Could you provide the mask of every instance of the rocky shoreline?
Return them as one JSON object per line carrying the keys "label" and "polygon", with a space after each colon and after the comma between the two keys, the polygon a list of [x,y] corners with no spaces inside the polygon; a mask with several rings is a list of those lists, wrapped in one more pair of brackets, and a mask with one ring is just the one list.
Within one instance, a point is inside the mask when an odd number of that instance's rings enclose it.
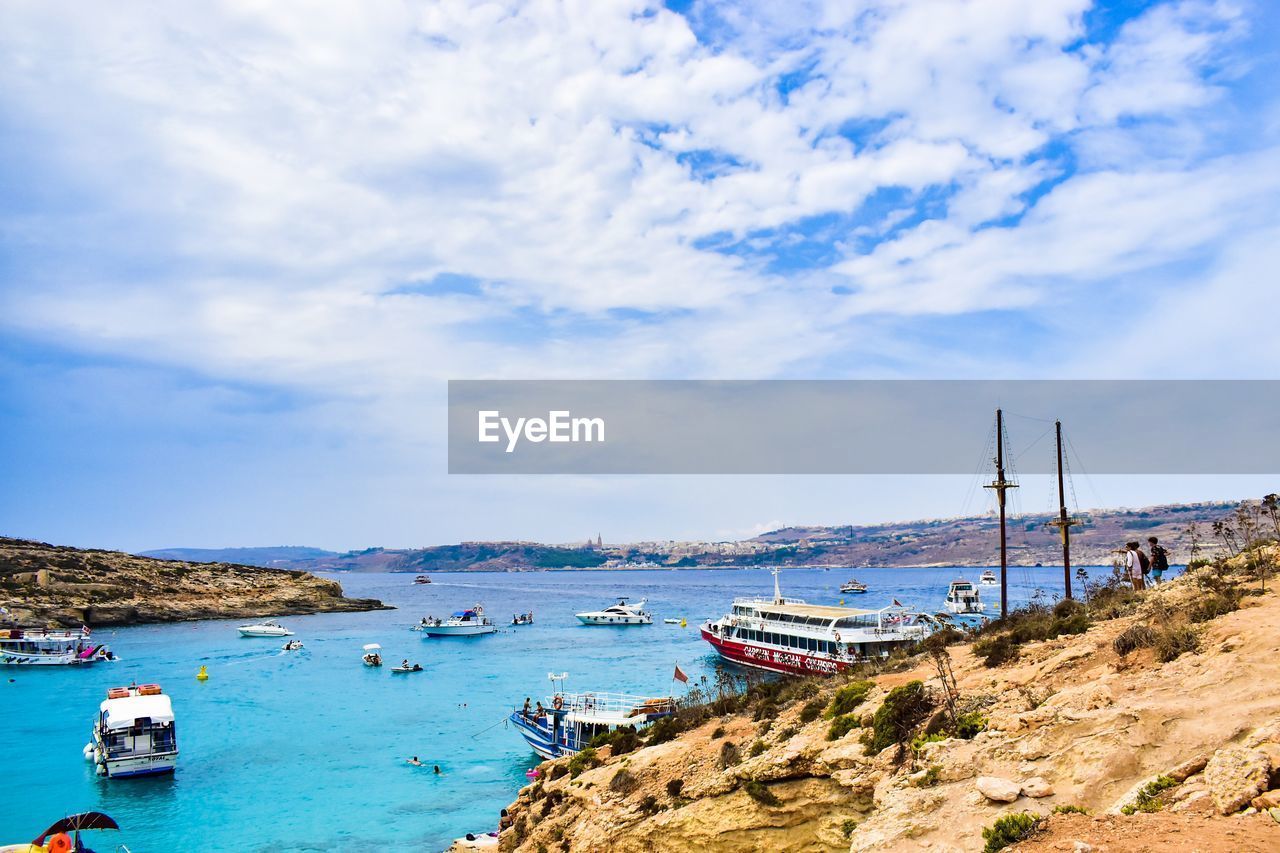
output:
{"label": "rocky shoreline", "polygon": [[142,557],[111,551],[77,549],[0,536],[0,621],[21,625],[112,626],[228,618],[248,618],[301,614],[391,609],[378,600],[346,598],[339,583],[302,571],[270,569],[223,563],[195,563]]}
{"label": "rocky shoreline", "polygon": [[[880,671],[820,681],[794,680],[688,711],[679,734],[654,734],[541,765],[541,776],[510,805],[511,826],[499,836],[503,851],[896,851],[1132,851],[1156,849],[1213,853],[1280,850],[1280,597],[1271,589],[1260,595],[1248,561],[1242,557],[1193,569],[1178,580],[1136,595],[1117,585],[1088,606],[1064,605],[1041,619],[1060,622],[1061,633],[1049,639],[1009,642],[993,633],[976,644],[960,641]],[[1272,546],[1262,557],[1274,566],[1280,550]]]}

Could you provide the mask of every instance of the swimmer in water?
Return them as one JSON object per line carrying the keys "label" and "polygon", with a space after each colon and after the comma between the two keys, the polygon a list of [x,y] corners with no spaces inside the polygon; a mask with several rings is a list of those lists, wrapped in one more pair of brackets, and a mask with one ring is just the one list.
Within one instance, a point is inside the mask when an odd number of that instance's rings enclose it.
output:
{"label": "swimmer in water", "polygon": [[422,764],[416,755],[409,759],[407,763],[413,766],[422,766]]}

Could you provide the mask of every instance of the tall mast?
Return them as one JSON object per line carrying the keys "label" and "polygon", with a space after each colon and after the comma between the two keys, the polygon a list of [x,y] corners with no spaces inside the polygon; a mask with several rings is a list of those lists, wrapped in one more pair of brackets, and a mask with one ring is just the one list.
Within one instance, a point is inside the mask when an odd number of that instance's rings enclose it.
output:
{"label": "tall mast", "polygon": [[1061,421],[1055,421],[1057,460],[1057,481],[1059,500],[1059,518],[1049,525],[1059,528],[1062,537],[1065,594],[1066,599],[1072,599],[1070,551],[1070,537],[1069,528],[1078,522],[1068,517],[1065,501],[1064,478],[1064,462]]}
{"label": "tall mast", "polygon": [[1003,442],[1004,434],[1002,410],[998,408],[996,412],[996,480],[985,487],[996,491],[999,510],[1000,530],[1000,558],[1001,620],[1008,614],[1007,588],[1007,541],[1006,518],[1006,493],[1009,488],[1017,488],[1017,485],[1007,480],[1005,475]]}

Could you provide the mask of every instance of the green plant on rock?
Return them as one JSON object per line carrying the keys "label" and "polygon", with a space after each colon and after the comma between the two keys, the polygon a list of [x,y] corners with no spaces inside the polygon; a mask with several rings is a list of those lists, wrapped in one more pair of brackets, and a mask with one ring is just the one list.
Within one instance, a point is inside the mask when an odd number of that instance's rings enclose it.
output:
{"label": "green plant on rock", "polygon": [[906,742],[914,729],[927,715],[932,708],[922,681],[916,680],[892,689],[873,717],[873,734],[867,754],[875,754],[891,746]]}
{"label": "green plant on rock", "polygon": [[639,783],[635,776],[625,769],[619,769],[612,778],[609,784],[609,790],[615,793],[626,795],[632,792],[638,787]]}
{"label": "green plant on rock", "polygon": [[932,765],[924,771],[924,775],[914,784],[918,787],[932,787],[937,785],[941,780],[941,767],[938,765]]}
{"label": "green plant on rock", "polygon": [[770,807],[775,807],[781,804],[781,801],[770,791],[766,785],[756,780],[748,780],[744,785],[744,790],[750,797],[763,805]]}
{"label": "green plant on rock", "polygon": [[827,704],[824,700],[819,699],[815,699],[806,703],[801,709],[799,716],[799,720],[802,724],[806,724],[815,720],[822,715],[823,711]]}
{"label": "green plant on rock", "polygon": [[845,838],[850,838],[859,824],[853,819],[845,819],[841,825],[841,831]]}
{"label": "green plant on rock", "polygon": [[946,735],[942,733],[926,734],[921,733],[913,737],[911,741],[910,746],[913,755],[919,756],[925,745],[931,743],[940,742],[947,739]]}
{"label": "green plant on rock", "polygon": [[835,693],[826,714],[827,717],[832,719],[851,712],[861,705],[875,685],[873,681],[863,680],[839,688]]}
{"label": "green plant on rock", "polygon": [[673,798],[678,798],[681,794],[684,782],[683,779],[677,778],[669,780],[666,784],[666,790],[669,796]]}
{"label": "green plant on rock", "polygon": [[973,738],[987,727],[988,720],[987,716],[979,711],[972,711],[961,715],[957,720],[954,732],[955,737],[968,740]]}
{"label": "green plant on rock", "polygon": [[749,757],[756,757],[764,753],[767,749],[766,743],[762,740],[757,739],[752,745],[749,750]]}
{"label": "green plant on rock", "polygon": [[838,740],[844,736],[850,731],[859,727],[860,718],[855,714],[846,714],[837,717],[831,721],[826,739],[830,741]]}
{"label": "green plant on rock", "polygon": [[1088,815],[1089,811],[1085,808],[1071,804],[1054,806],[1052,814],[1077,814]]}
{"label": "green plant on rock", "polygon": [[1166,663],[1174,660],[1183,654],[1197,651],[1199,647],[1199,636],[1195,629],[1187,625],[1173,625],[1162,629],[1158,633],[1155,644],[1156,657],[1161,662]]}
{"label": "green plant on rock", "polygon": [[1024,812],[1006,815],[996,820],[991,827],[983,829],[982,834],[985,841],[984,853],[994,853],[1027,838],[1039,828],[1042,819],[1029,812]]}
{"label": "green plant on rock", "polygon": [[573,756],[568,763],[568,771],[571,779],[577,778],[583,771],[599,766],[601,762],[594,748],[588,747]]}
{"label": "green plant on rock", "polygon": [[1160,775],[1140,789],[1133,803],[1124,806],[1121,810],[1122,814],[1131,815],[1137,812],[1150,813],[1160,811],[1164,804],[1160,796],[1164,791],[1177,786],[1177,782],[1169,776]]}

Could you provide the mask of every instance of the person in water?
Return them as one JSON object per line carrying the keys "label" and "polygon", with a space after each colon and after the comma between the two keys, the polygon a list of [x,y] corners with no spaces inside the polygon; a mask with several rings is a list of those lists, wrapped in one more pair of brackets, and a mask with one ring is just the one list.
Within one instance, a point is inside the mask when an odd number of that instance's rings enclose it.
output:
{"label": "person in water", "polygon": [[438,765],[433,765],[433,770],[435,775],[442,775],[442,771]]}
{"label": "person in water", "polygon": [[416,755],[410,759],[406,762],[414,766],[422,766],[422,764]]}

